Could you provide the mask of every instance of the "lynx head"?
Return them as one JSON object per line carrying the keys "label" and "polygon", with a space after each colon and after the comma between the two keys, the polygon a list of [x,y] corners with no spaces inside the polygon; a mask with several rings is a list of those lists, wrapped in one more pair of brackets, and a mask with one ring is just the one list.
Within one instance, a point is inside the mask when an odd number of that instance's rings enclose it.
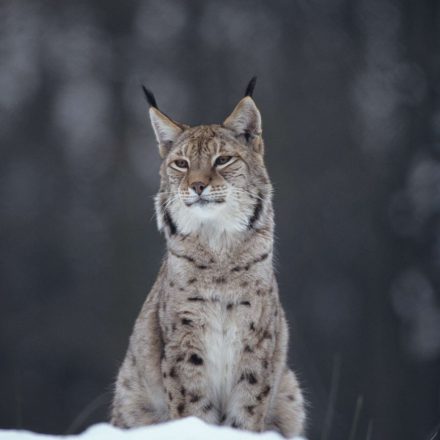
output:
{"label": "lynx head", "polygon": [[164,229],[168,237],[178,234],[205,234],[210,237],[239,233],[257,227],[261,222],[265,210],[264,199],[269,203],[271,188],[263,160],[264,146],[262,138],[262,127],[260,113],[251,95],[257,78],[253,78],[248,87],[244,97],[222,124],[202,125],[192,127],[175,121],[160,111],[152,93],[143,88],[150,106],[149,114],[163,162],[161,166],[161,185],[156,200],[156,211],[159,229]]}

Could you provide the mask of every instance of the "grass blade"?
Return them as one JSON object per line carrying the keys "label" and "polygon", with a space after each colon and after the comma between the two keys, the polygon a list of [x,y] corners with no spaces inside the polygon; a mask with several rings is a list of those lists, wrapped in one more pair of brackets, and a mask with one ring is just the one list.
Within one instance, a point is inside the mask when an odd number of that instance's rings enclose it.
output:
{"label": "grass blade", "polygon": [[341,366],[341,360],[339,355],[335,355],[333,361],[331,381],[330,391],[327,408],[322,431],[321,440],[328,440],[331,430],[333,420],[336,401],[340,378]]}
{"label": "grass blade", "polygon": [[363,403],[363,397],[361,394],[357,399],[355,411],[351,428],[350,433],[349,440],[354,440],[355,438],[360,414],[362,409]]}

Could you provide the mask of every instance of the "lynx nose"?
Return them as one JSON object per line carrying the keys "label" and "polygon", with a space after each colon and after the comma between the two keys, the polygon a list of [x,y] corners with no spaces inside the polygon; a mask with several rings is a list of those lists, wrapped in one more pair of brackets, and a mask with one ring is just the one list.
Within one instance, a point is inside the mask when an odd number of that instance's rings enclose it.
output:
{"label": "lynx nose", "polygon": [[194,182],[190,185],[193,190],[200,196],[205,188],[206,188],[206,186],[203,182],[199,181],[195,182]]}

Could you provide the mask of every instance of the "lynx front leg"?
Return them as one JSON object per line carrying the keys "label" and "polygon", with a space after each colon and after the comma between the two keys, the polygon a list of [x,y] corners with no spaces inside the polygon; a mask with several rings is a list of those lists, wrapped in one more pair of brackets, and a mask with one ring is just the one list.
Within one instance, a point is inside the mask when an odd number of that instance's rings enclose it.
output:
{"label": "lynx front leg", "polygon": [[194,338],[194,334],[189,333],[183,340],[179,340],[173,343],[169,343],[162,364],[163,378],[166,390],[170,415],[172,419],[188,416],[195,416],[209,423],[219,423],[219,412],[208,392],[208,388],[205,357],[199,340]]}
{"label": "lynx front leg", "polygon": [[268,408],[269,396],[273,386],[273,375],[269,366],[270,350],[266,341],[269,337],[266,331],[263,336],[263,340],[255,346],[246,345],[238,367],[238,376],[236,385],[228,402],[227,409],[225,416],[224,424],[237,428],[259,432],[264,430],[264,421]]}

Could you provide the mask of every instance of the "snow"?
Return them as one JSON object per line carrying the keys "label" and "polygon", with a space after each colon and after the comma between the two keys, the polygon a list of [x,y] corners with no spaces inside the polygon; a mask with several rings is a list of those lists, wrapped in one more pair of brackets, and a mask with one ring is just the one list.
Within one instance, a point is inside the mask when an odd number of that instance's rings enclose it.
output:
{"label": "snow", "polygon": [[[7,430],[0,430],[0,440],[53,440],[57,439],[98,440],[144,440],[148,437],[148,440],[233,440],[280,440],[284,438],[274,432],[266,432],[261,434],[238,430],[227,427],[209,425],[199,419],[192,417],[182,419],[162,424],[149,426],[127,430],[123,430],[114,427],[108,424],[103,423],[92,426],[81,434],[64,437],[56,435],[38,434],[27,431]],[[295,436],[295,440],[305,440],[303,439]]]}

